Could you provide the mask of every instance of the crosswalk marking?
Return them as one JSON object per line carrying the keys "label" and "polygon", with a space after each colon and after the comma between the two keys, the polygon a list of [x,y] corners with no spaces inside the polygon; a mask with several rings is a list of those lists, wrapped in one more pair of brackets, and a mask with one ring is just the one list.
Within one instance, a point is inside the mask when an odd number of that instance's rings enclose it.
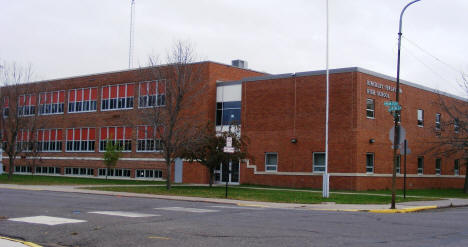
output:
{"label": "crosswalk marking", "polygon": [[98,214],[114,216],[118,216],[135,218],[140,217],[148,217],[161,216],[157,214],[149,214],[139,213],[120,211],[95,211],[91,212],[87,212],[93,214]]}
{"label": "crosswalk marking", "polygon": [[12,218],[8,220],[10,221],[21,222],[37,224],[43,224],[51,226],[56,225],[72,223],[78,223],[87,222],[84,220],[78,220],[66,218],[57,217],[45,216],[41,215],[41,216],[24,217],[16,218]]}
{"label": "crosswalk marking", "polygon": [[224,206],[220,205],[218,206],[209,206],[211,207],[220,208],[235,209],[240,209],[255,210],[263,210],[263,208],[257,208],[249,207],[233,206]]}
{"label": "crosswalk marking", "polygon": [[198,213],[206,213],[213,212],[217,212],[220,210],[205,209],[193,208],[175,207],[165,207],[161,208],[155,208],[153,209],[160,210],[177,211],[187,212]]}

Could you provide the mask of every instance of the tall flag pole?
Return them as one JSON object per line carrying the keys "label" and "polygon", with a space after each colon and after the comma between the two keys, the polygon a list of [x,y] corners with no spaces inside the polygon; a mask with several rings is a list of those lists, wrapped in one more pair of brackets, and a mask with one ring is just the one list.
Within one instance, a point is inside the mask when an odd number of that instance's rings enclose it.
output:
{"label": "tall flag pole", "polygon": [[329,196],[329,185],[328,162],[328,138],[329,116],[329,13],[329,2],[330,1],[326,0],[326,112],[325,135],[325,170],[323,176],[323,198],[328,198]]}
{"label": "tall flag pole", "polygon": [[128,65],[129,69],[133,67],[133,51],[134,33],[134,21],[135,9],[134,11],[135,0],[132,0],[131,5],[130,32],[129,48],[129,52]]}

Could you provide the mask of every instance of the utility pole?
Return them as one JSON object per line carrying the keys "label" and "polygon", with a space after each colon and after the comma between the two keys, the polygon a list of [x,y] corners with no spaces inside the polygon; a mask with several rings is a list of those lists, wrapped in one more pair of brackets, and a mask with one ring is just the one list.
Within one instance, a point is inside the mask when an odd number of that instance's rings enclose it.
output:
{"label": "utility pole", "polygon": [[[397,155],[397,150],[399,146],[400,141],[400,127],[399,125],[401,110],[396,110],[394,113],[394,138],[393,157],[393,161],[392,184],[392,193],[391,210],[396,208],[395,204],[396,194],[396,177]],[[402,25],[402,21],[403,15],[406,9],[411,5],[421,0],[414,0],[406,5],[401,12],[400,17],[399,23],[398,42],[397,70],[396,87],[396,97],[395,101],[399,104],[399,95],[400,85],[399,81],[400,77],[400,53],[401,47]]]}
{"label": "utility pole", "polygon": [[328,162],[328,156],[329,158],[328,149],[328,136],[329,114],[329,49],[328,45],[329,41],[328,42],[329,36],[328,6],[328,0],[326,0],[326,110],[325,133],[325,168],[323,176],[323,186],[322,190],[323,198],[328,198],[329,196],[329,185]]}

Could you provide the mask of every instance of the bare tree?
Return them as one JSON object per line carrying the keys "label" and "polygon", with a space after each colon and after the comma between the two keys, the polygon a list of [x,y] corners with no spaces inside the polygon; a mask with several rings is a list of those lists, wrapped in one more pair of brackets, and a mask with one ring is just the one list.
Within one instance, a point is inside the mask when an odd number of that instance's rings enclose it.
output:
{"label": "bare tree", "polygon": [[[464,193],[468,193],[468,112],[468,104],[467,100],[456,100],[447,97],[439,93],[438,101],[434,102],[441,110],[441,115],[438,115],[435,124],[433,128],[436,134],[437,139],[426,152],[447,157],[454,156],[459,156],[464,160],[463,165],[465,166],[466,170],[464,186]],[[465,91],[468,96],[468,78],[464,75],[461,86]]]}
{"label": "bare tree", "polygon": [[2,63],[0,67],[2,68],[0,80],[2,84],[0,93],[1,97],[1,116],[0,127],[3,140],[3,147],[4,151],[8,157],[8,163],[9,167],[8,172],[8,178],[11,179],[13,172],[16,157],[28,149],[30,149],[30,144],[28,139],[27,142],[18,142],[18,134],[25,132],[29,135],[32,122],[30,118],[23,115],[35,115],[35,107],[31,107],[25,108],[24,103],[26,98],[31,89],[28,87],[21,87],[20,84],[31,81],[32,75],[32,71],[31,66],[23,66],[12,63],[13,64]]}
{"label": "bare tree", "polygon": [[205,85],[203,80],[204,68],[202,64],[195,62],[194,52],[190,45],[183,42],[177,42],[167,57],[165,64],[159,63],[158,59],[154,57],[150,57],[149,61],[150,65],[150,73],[149,77],[156,82],[157,97],[144,97],[140,96],[139,101],[140,106],[148,107],[148,109],[142,112],[142,119],[151,125],[156,132],[154,139],[155,146],[160,145],[161,153],[154,152],[157,157],[163,156],[166,167],[166,177],[167,181],[166,186],[168,190],[171,188],[171,177],[172,165],[176,157],[179,157],[188,143],[192,142],[201,123],[207,122],[201,120],[205,115],[200,112],[198,103],[203,101],[202,95],[205,89]]}

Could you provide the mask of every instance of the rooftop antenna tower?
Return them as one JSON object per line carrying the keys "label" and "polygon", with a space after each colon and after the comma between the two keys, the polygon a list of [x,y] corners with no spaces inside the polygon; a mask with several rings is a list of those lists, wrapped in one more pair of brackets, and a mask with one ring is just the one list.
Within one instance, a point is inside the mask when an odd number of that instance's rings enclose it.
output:
{"label": "rooftop antenna tower", "polygon": [[135,0],[132,0],[131,3],[131,10],[130,31],[130,35],[129,48],[129,52],[128,65],[129,69],[133,67],[133,51],[134,33],[134,26],[135,8]]}

